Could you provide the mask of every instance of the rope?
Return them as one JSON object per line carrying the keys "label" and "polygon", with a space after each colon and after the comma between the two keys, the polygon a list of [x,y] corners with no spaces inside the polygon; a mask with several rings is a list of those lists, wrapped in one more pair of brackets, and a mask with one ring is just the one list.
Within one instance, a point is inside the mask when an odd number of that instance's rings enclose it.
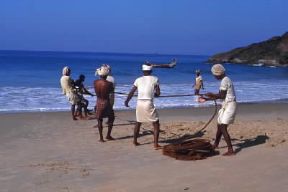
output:
{"label": "rope", "polygon": [[[194,94],[176,94],[172,95],[161,95],[155,98],[168,97],[180,97],[195,96],[203,96],[203,94],[196,95]],[[114,92],[115,94],[124,95],[128,96],[128,94],[121,92]],[[134,97],[137,97],[137,95],[134,95]]]}
{"label": "rope", "polygon": [[[217,105],[218,107],[216,100],[213,100],[214,104],[214,112],[212,116],[210,118],[201,129],[194,133],[193,135],[196,135],[207,128],[207,127],[211,122],[213,120],[217,113]],[[180,97],[195,96],[202,96],[205,94],[194,95],[196,94],[176,94],[172,95],[163,95],[158,97]],[[124,95],[128,95],[128,94],[121,92],[113,92],[116,94]],[[135,96],[137,96],[136,94]]]}
{"label": "rope", "polygon": [[211,117],[201,129],[194,134],[196,134],[204,130],[205,128],[206,130],[206,128],[211,122],[213,120],[217,113],[217,105],[218,107],[216,100],[212,100],[214,101],[214,112],[212,116]]}

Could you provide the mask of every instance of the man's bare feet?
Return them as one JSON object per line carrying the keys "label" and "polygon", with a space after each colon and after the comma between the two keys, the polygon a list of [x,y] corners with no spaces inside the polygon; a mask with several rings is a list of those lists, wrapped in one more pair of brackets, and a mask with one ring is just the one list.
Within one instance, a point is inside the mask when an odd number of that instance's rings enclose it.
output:
{"label": "man's bare feet", "polygon": [[100,139],[99,142],[103,142],[102,143],[106,141],[104,139]]}
{"label": "man's bare feet", "polygon": [[161,146],[157,144],[158,145],[154,145],[154,148],[155,150],[162,149],[162,146]]}
{"label": "man's bare feet", "polygon": [[109,140],[116,140],[111,136],[107,136],[106,139]]}
{"label": "man's bare feet", "polygon": [[72,117],[72,119],[75,120],[73,121],[78,120],[76,117]]}
{"label": "man's bare feet", "polygon": [[214,150],[218,148],[218,145],[213,144],[212,146],[212,150],[213,148]]}
{"label": "man's bare feet", "polygon": [[133,142],[133,143],[135,146],[139,146],[141,144],[137,142]]}
{"label": "man's bare feet", "polygon": [[227,152],[222,155],[224,156],[232,156],[236,154],[234,151],[227,151]]}

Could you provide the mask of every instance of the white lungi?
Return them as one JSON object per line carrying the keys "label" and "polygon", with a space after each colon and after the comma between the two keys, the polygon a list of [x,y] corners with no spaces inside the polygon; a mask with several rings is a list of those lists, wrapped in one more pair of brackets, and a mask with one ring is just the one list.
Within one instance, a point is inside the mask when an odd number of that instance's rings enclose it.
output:
{"label": "white lungi", "polygon": [[152,100],[137,100],[136,113],[136,118],[137,122],[155,122],[159,120],[159,117],[156,109],[154,105]]}
{"label": "white lungi", "polygon": [[230,101],[232,102],[223,102],[222,107],[219,111],[218,114],[218,124],[232,124],[234,122],[236,114],[237,104],[235,101]]}
{"label": "white lungi", "polygon": [[72,92],[68,92],[67,91],[66,96],[71,105],[76,105],[80,100],[79,94],[78,96],[76,93]]}

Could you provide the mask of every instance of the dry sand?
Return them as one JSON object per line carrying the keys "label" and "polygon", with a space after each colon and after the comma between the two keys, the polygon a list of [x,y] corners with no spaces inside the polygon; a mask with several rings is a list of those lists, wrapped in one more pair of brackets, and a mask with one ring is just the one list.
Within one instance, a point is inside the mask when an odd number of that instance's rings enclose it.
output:
{"label": "dry sand", "polygon": [[[149,191],[153,192],[204,191],[223,192],[227,191],[242,192],[254,192],[287,191],[288,187],[288,117],[288,104],[241,104],[239,108],[236,121],[229,129],[237,155],[230,157],[221,156],[226,150],[226,143],[222,140],[220,144],[220,155],[197,161],[181,161],[162,155],[161,150],[154,150],[152,142],[151,125],[143,124],[139,141],[142,145],[136,147],[132,145],[133,121],[135,117],[134,111],[116,111],[116,124],[112,133],[116,140],[103,143],[98,142],[99,137],[97,129],[93,128],[97,120],[86,120],[72,121],[69,112],[0,114],[0,192],[7,192],[108,192],[112,191],[119,192],[145,192]],[[201,128],[213,113],[214,108],[168,109],[159,111],[162,131],[159,144],[164,145],[171,141],[188,135],[193,137],[195,132]],[[212,141],[215,133],[216,119],[201,133],[196,137],[207,138]]]}

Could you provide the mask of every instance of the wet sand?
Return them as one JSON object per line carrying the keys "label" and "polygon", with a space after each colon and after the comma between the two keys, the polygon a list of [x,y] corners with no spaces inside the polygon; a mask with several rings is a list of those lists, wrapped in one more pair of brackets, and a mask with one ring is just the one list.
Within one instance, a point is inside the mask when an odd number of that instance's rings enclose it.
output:
{"label": "wet sand", "polygon": [[[220,155],[197,161],[181,161],[162,155],[161,150],[153,150],[151,124],[143,124],[139,141],[141,145],[136,147],[132,145],[133,123],[136,114],[133,110],[121,111],[116,111],[116,116],[115,126],[112,133],[116,140],[103,143],[98,142],[99,137],[98,130],[92,127],[96,124],[96,120],[84,120],[72,121],[69,112],[14,113],[8,114],[0,114],[0,180],[1,192],[59,192],[88,192],[103,191],[128,192],[165,191],[169,192],[186,191],[211,191],[215,192],[236,191],[262,192],[275,190],[284,192],[288,187],[288,165],[287,161],[288,155],[288,104],[245,104],[239,105],[236,121],[229,129],[234,147],[237,152],[236,156],[226,157],[221,155],[226,151],[226,144],[222,139],[219,150]],[[192,108],[159,110],[161,127],[160,144],[164,145],[186,136],[209,139],[212,143],[215,132],[216,120],[215,118],[201,134],[193,135],[204,125],[214,112],[214,107],[210,108]],[[108,128],[104,128],[105,135]]]}

